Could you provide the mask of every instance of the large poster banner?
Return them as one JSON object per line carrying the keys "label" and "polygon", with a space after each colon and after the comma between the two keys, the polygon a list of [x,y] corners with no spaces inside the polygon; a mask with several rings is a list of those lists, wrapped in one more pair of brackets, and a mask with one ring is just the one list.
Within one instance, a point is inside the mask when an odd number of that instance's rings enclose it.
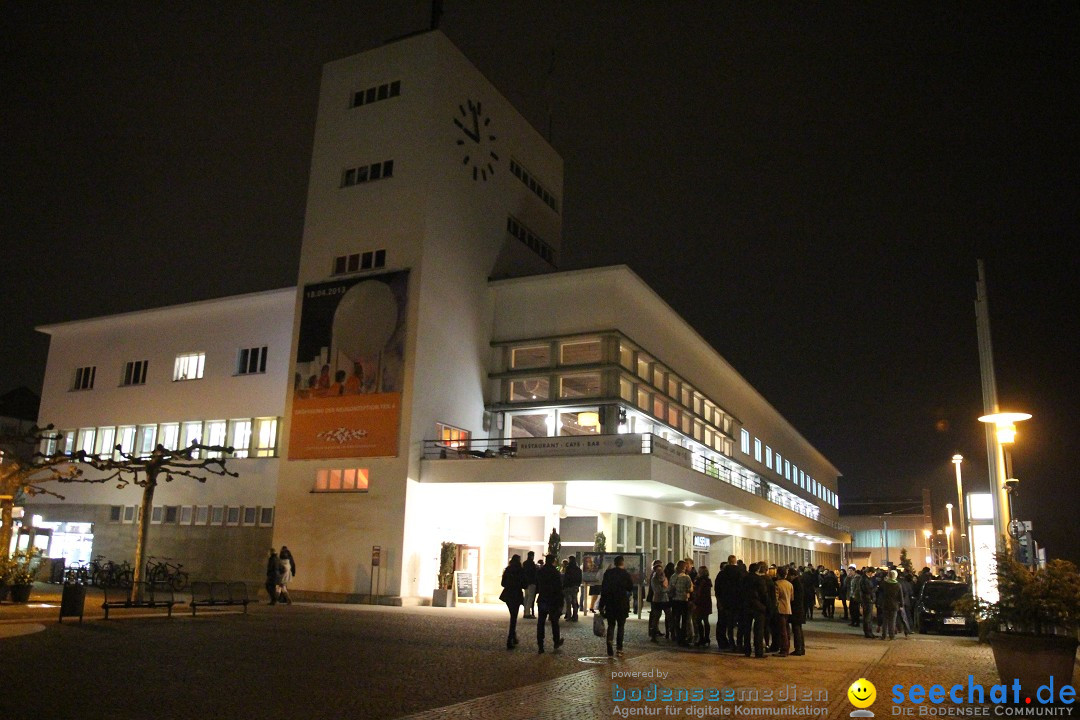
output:
{"label": "large poster banner", "polygon": [[401,397],[403,385],[408,287],[408,270],[378,275],[305,285],[295,369],[289,452],[289,459],[310,459],[397,456]]}

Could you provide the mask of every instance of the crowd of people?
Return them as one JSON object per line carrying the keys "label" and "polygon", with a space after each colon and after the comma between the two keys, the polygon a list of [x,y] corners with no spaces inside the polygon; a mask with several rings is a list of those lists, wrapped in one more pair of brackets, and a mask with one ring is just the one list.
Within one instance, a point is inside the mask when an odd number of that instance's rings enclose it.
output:
{"label": "crowd of people", "polygon": [[[746,564],[732,555],[712,574],[707,566],[697,567],[689,557],[676,563],[655,561],[645,581],[645,602],[649,603],[648,634],[651,643],[670,642],[683,647],[711,648],[714,639],[718,650],[760,658],[769,653],[779,657],[806,655],[803,625],[819,611],[822,619],[836,620],[836,601],[840,599],[842,619],[862,628],[866,638],[894,639],[897,633],[911,634],[914,602],[922,585],[933,577],[928,567],[916,575],[894,567],[857,569],[855,565],[837,571],[821,566],[778,565],[761,562]],[[559,619],[576,622],[579,615],[599,612],[606,621],[607,655],[623,654],[625,623],[630,613],[636,585],[618,555],[599,583],[589,587],[589,607],[578,608],[582,573],[575,556],[558,563],[552,554],[538,561],[530,551],[525,561],[515,554],[502,574],[502,599],[511,614],[506,648],[513,649],[519,642],[516,628],[519,610],[524,607],[524,618],[536,620],[538,653],[545,653],[546,626],[550,623],[554,649],[562,646]]]}

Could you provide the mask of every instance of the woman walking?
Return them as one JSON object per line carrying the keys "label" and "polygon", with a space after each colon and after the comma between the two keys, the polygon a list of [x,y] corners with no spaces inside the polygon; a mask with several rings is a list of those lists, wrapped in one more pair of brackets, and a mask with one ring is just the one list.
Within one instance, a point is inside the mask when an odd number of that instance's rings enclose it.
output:
{"label": "woman walking", "polygon": [[518,643],[516,628],[519,610],[524,601],[523,591],[527,583],[520,555],[514,554],[504,570],[501,583],[503,588],[500,598],[507,605],[510,616],[510,621],[506,645],[508,650],[512,650]]}
{"label": "woman walking", "polygon": [[279,601],[283,602],[287,604],[291,604],[291,600],[289,596],[287,587],[296,574],[296,565],[295,560],[291,552],[287,547],[283,545],[279,554],[279,560],[282,566],[282,575],[280,585]]}

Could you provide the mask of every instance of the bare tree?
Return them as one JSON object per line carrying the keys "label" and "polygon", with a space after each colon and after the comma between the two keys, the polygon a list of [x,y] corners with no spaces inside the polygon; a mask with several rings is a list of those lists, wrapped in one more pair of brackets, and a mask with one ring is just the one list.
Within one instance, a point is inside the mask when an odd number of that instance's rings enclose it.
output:
{"label": "bare tree", "polygon": [[13,529],[13,509],[16,498],[21,494],[30,496],[39,495],[49,495],[63,500],[63,496],[43,487],[42,483],[55,481],[74,482],[82,477],[82,470],[73,464],[72,458],[60,455],[46,456],[37,451],[43,441],[55,438],[54,427],[50,425],[45,428],[34,427],[25,433],[0,437],[0,507],[0,558],[8,557]]}
{"label": "bare tree", "polygon": [[100,472],[92,477],[84,475],[60,481],[66,482],[106,483],[116,481],[118,490],[133,485],[141,487],[143,492],[138,520],[138,530],[134,561],[134,583],[144,580],[146,553],[154,495],[160,480],[170,482],[175,478],[183,477],[205,482],[208,475],[238,477],[238,473],[229,471],[225,464],[225,455],[234,453],[233,447],[211,446],[194,442],[186,448],[169,450],[159,443],[149,455],[137,456],[123,451],[119,444],[111,455],[104,457],[77,451],[69,459],[89,466]]}

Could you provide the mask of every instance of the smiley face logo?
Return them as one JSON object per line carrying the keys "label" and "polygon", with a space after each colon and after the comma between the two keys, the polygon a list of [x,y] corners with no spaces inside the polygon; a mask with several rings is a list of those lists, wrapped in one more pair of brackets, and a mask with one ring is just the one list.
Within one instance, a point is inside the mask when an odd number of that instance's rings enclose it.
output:
{"label": "smiley face logo", "polygon": [[862,709],[870,707],[874,702],[876,698],[876,688],[871,682],[864,678],[860,678],[850,685],[848,691],[848,696],[849,700],[854,707]]}

